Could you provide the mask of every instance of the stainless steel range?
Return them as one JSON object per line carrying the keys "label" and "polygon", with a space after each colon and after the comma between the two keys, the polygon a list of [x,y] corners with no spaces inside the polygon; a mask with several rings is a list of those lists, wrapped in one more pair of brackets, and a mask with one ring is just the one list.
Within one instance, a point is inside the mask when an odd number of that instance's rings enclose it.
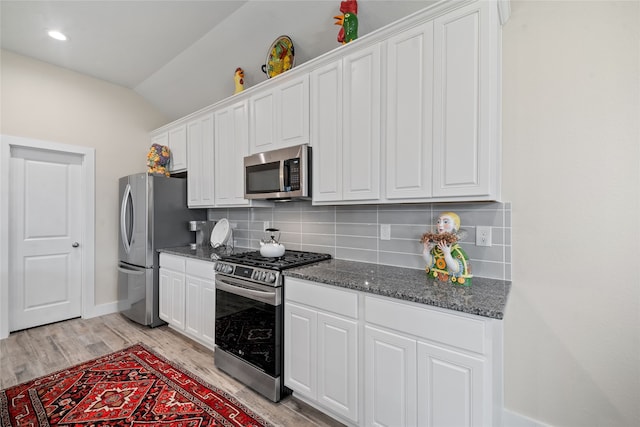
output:
{"label": "stainless steel range", "polygon": [[284,347],[283,338],[284,317],[283,296],[283,270],[330,259],[331,255],[287,250],[283,256],[278,258],[270,258],[262,257],[259,251],[241,253],[224,257],[215,263],[216,279],[216,316],[215,339],[216,345],[215,362],[216,366],[244,383],[266,397],[276,402],[290,391],[284,387],[283,376],[284,363],[283,356]]}

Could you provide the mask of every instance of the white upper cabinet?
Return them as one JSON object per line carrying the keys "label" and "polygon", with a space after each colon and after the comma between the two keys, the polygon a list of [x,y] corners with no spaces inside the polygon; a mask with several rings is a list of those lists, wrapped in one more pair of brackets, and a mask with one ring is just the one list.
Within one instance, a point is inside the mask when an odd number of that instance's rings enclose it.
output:
{"label": "white upper cabinet", "polygon": [[187,170],[187,157],[186,134],[186,126],[183,124],[168,130],[168,144],[170,151],[170,172],[177,172]]}
{"label": "white upper cabinet", "polygon": [[154,131],[151,135],[151,143],[169,147],[170,151],[170,155],[169,172],[181,172],[187,170],[187,160],[186,127],[184,123],[180,123],[171,126],[160,131]]}
{"label": "white upper cabinet", "polygon": [[[501,160],[500,155],[501,25],[509,16],[508,1],[456,1],[450,0],[435,4],[295,68],[208,108],[215,113],[215,202],[213,206],[197,195],[190,205],[201,207],[257,205],[243,199],[243,156],[306,143],[313,146],[313,180],[312,199],[314,204],[400,203],[500,200]],[[187,117],[152,132],[153,141],[169,146],[172,152],[171,172],[186,170]],[[205,192],[206,170],[196,172],[199,187],[191,190]],[[230,103],[241,106],[232,114]]]}
{"label": "white upper cabinet", "polygon": [[249,128],[249,150],[251,154],[307,143],[309,142],[309,74],[305,74],[289,80],[284,76],[279,77],[282,81],[278,84],[251,96],[249,100],[250,121]]}
{"label": "white upper cabinet", "polygon": [[381,59],[380,43],[344,57],[344,70],[343,149],[344,160],[343,167],[344,200],[374,200],[380,198],[380,151],[381,79],[380,75]]}
{"label": "white upper cabinet", "polygon": [[342,69],[342,60],[338,60],[313,71],[311,75],[312,128],[313,162],[312,193],[314,202],[342,200],[342,173],[343,165],[342,144],[343,140],[342,127],[343,116]]}
{"label": "white upper cabinet", "polygon": [[187,123],[187,144],[188,166],[189,172],[187,176],[188,204],[189,208],[206,207],[213,207],[215,203],[214,196],[214,118],[213,113],[208,113]]}
{"label": "white upper cabinet", "polygon": [[247,133],[248,127],[247,102],[246,100],[218,110],[215,113],[215,198],[216,206],[249,206],[249,201],[244,198],[244,158],[248,152],[248,137]]}
{"label": "white upper cabinet", "polygon": [[461,196],[479,196],[483,198],[497,198],[500,172],[498,115],[500,70],[499,66],[498,11],[495,3],[480,1],[448,13],[434,20],[434,36],[435,78],[433,132],[434,136],[433,195],[438,198]]}
{"label": "white upper cabinet", "polygon": [[372,201],[380,198],[380,145],[381,49],[379,43],[365,49],[359,50],[339,60],[311,72],[312,112],[312,144],[314,148],[313,163],[313,202]]}
{"label": "white upper cabinet", "polygon": [[391,199],[416,198],[428,198],[432,196],[433,124],[433,22],[428,22],[390,38],[387,42],[387,72],[386,76],[387,88],[386,131],[386,198]]}

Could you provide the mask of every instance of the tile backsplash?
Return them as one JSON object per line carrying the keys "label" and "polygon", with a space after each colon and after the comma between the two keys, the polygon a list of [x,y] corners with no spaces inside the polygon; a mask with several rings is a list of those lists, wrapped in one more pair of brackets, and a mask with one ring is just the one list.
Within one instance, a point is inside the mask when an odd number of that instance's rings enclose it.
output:
{"label": "tile backsplash", "polygon": [[[281,231],[281,241],[287,249],[329,253],[335,258],[420,269],[426,267],[422,257],[422,244],[418,241],[424,232],[433,231],[438,215],[445,211],[454,211],[460,216],[462,229],[468,233],[460,243],[470,258],[473,275],[481,277],[511,280],[511,203],[491,202],[376,205],[325,206],[313,206],[310,201],[278,203],[268,208],[250,208],[208,209],[209,220],[227,218],[232,226],[236,248],[259,249],[259,241],[264,235],[265,223]],[[491,226],[492,247],[475,246],[476,226]],[[380,230],[382,224],[390,226],[390,240],[380,240]]]}

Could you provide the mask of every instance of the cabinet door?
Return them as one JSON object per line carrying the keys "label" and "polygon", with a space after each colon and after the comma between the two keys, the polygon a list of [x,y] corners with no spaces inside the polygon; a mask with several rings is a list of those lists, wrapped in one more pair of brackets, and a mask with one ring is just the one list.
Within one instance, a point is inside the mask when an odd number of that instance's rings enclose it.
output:
{"label": "cabinet door", "polygon": [[187,169],[187,157],[186,134],[186,125],[180,125],[168,131],[168,145],[170,149],[170,172],[183,171]]}
{"label": "cabinet door", "polygon": [[434,80],[434,184],[433,189],[435,197],[486,195],[490,194],[492,180],[498,166],[495,148],[498,142],[496,109],[499,71],[495,65],[498,61],[495,56],[497,41],[497,8],[491,2],[477,2],[440,17],[434,21],[434,47],[435,67]]}
{"label": "cabinet door", "polygon": [[416,341],[398,334],[388,332],[366,325],[365,330],[365,350],[364,354],[365,364],[365,425],[388,426],[398,427],[416,425],[417,419],[416,378]]}
{"label": "cabinet door", "polygon": [[183,273],[170,272],[170,318],[169,323],[179,329],[184,330],[185,320],[185,277]]}
{"label": "cabinet door", "polygon": [[317,312],[298,305],[294,303],[286,302],[285,307],[285,380],[285,385],[290,388],[296,393],[315,400],[317,395]]}
{"label": "cabinet door", "polygon": [[278,126],[278,134],[279,140],[276,148],[280,148],[309,143],[310,136],[309,129],[309,111],[310,107],[309,100],[309,75],[304,75],[300,77],[284,83],[277,88],[279,92],[278,107],[276,119]]}
{"label": "cabinet door", "polygon": [[171,272],[163,268],[159,268],[159,317],[163,320],[167,322],[171,322],[171,307],[170,303],[171,299]]}
{"label": "cabinet door", "polygon": [[244,198],[244,158],[248,152],[248,128],[247,101],[242,101],[215,113],[215,198],[216,206],[233,205],[249,205],[248,200]]}
{"label": "cabinet door", "polygon": [[343,152],[343,200],[375,200],[380,198],[380,181],[381,83],[380,71],[381,65],[381,50],[380,43],[344,57],[344,75]]}
{"label": "cabinet door", "polygon": [[190,334],[199,337],[201,334],[202,313],[201,312],[201,299],[202,279],[187,275],[185,282],[185,331]]}
{"label": "cabinet door", "polygon": [[189,172],[187,176],[188,192],[188,207],[209,207],[214,206],[214,137],[213,133],[214,127],[214,121],[212,113],[187,123],[187,140],[188,168]]}
{"label": "cabinet door", "polygon": [[167,132],[163,132],[159,134],[152,137],[152,144],[157,144],[165,146],[169,146],[169,139],[168,134]]}
{"label": "cabinet door", "polygon": [[203,280],[202,283],[200,303],[201,307],[200,311],[201,315],[201,337],[204,343],[213,349],[215,342],[215,297],[216,293],[215,288],[215,280]]}
{"label": "cabinet door", "polygon": [[285,79],[279,84],[269,89],[254,95],[250,99],[250,130],[249,135],[250,153],[252,154],[302,144],[309,143],[309,75],[304,75],[291,80]]}
{"label": "cabinet door", "polygon": [[277,140],[275,123],[276,101],[276,93],[272,90],[267,90],[250,97],[250,151],[252,154],[272,150]]}
{"label": "cabinet door", "polygon": [[387,61],[386,144],[386,195],[387,199],[426,198],[431,197],[432,185],[433,107],[433,21],[394,36],[387,41]]}
{"label": "cabinet door", "polygon": [[417,351],[418,357],[417,379],[418,389],[418,426],[474,426],[493,425],[490,418],[490,411],[486,410],[485,395],[487,400],[491,394],[490,390],[484,391],[485,360],[418,341]]}
{"label": "cabinet door", "polygon": [[312,126],[311,143],[313,147],[313,169],[313,190],[312,195],[314,201],[337,201],[342,200],[342,175],[343,165],[342,146],[343,140],[342,133],[343,91],[342,60],[338,60],[312,72],[310,77]]}
{"label": "cabinet door", "polygon": [[358,343],[357,322],[321,312],[318,312],[317,318],[318,330],[318,351],[317,396],[318,402],[340,415],[355,422],[358,420],[358,366],[357,362],[358,354],[357,347]]}

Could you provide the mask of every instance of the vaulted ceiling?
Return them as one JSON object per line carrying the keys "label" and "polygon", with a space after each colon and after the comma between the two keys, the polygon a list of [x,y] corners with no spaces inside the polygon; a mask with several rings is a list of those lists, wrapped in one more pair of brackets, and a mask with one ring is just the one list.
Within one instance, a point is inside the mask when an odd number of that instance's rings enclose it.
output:
{"label": "vaulted ceiling", "polygon": [[[44,1],[0,0],[1,48],[121,85],[133,89],[172,120],[225,98],[233,93],[233,73],[239,66],[245,70],[245,86],[249,87],[267,79],[261,70],[270,45],[279,36],[285,34],[292,38],[296,51],[296,64],[301,64],[339,46],[336,40],[338,28],[333,17],[339,14],[340,0],[234,0],[166,1],[162,0],[112,1],[87,0],[81,1]],[[359,32],[360,37],[435,2],[419,0],[360,0],[358,4]],[[64,42],[48,38],[47,30],[58,29],[70,38]]]}

